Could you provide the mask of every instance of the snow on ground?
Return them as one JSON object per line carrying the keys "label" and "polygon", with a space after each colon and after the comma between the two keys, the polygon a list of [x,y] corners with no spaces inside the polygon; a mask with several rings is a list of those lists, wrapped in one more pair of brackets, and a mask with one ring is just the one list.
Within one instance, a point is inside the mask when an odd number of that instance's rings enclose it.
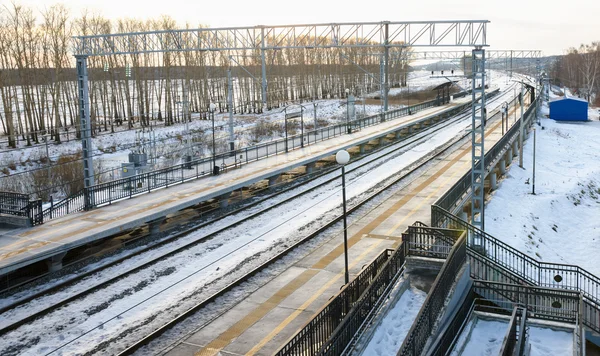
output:
{"label": "snow on ground", "polygon": [[531,326],[529,328],[528,342],[531,346],[531,356],[558,356],[562,355],[567,356],[573,355],[573,332],[567,332],[569,331],[554,329],[549,327]]}
{"label": "snow on ground", "polygon": [[393,307],[388,310],[381,323],[376,329],[372,338],[367,346],[364,350],[363,355],[368,356],[382,356],[396,354],[403,342],[413,322],[426,298],[427,293],[415,288],[408,288],[402,295]]}
{"label": "snow on ground", "polygon": [[[600,126],[597,109],[590,109],[590,122],[556,122],[545,117],[541,119],[541,127],[536,125],[536,160],[535,195],[532,195],[533,173],[533,132],[526,142],[524,152],[524,169],[518,167],[518,157],[514,160],[511,168],[486,207],[486,232],[539,260],[550,262],[578,265],[600,277],[600,265],[597,257],[600,252],[600,167]],[[544,103],[541,114],[548,115],[548,107]]]}
{"label": "snow on ground", "polygon": [[[278,219],[264,216],[227,231],[225,235],[166,259],[140,272],[120,280],[118,284],[90,295],[17,330],[10,333],[10,337],[0,340],[0,349],[6,350],[24,343],[33,343],[31,352],[48,352],[67,341],[94,329],[90,334],[68,347],[69,351],[85,352],[91,347],[112,336],[159,314],[155,322],[160,323],[170,319],[174,302],[186,299],[216,279],[221,278],[230,270],[242,272],[256,264],[273,252],[298,239],[300,227],[312,224],[317,217],[325,219],[341,205],[340,181],[337,180],[326,187],[278,208]],[[406,152],[396,152],[394,157],[387,157],[348,174],[348,201],[364,193],[397,172],[388,168],[393,166],[400,170],[419,159],[463,130],[470,124],[467,118],[434,135],[425,142],[416,145]],[[122,272],[123,267],[119,265],[90,277],[74,288],[69,288],[56,294],[46,296],[17,310],[5,313],[6,320],[18,320],[26,314],[73,292],[106,279],[108,275]],[[147,253],[133,261],[125,262],[128,267],[141,262],[172,247],[171,245]],[[193,233],[186,239],[199,238],[227,220]],[[176,302],[181,308],[185,309],[186,303]],[[383,151],[396,150],[393,146]],[[248,260],[252,260],[251,264],[242,264]],[[349,168],[359,163],[349,163]],[[144,302],[147,298],[153,305]],[[172,245],[183,243],[179,240]],[[173,286],[165,290],[165,286]]]}
{"label": "snow on ground", "polygon": [[461,334],[451,354],[453,356],[457,356],[461,355],[468,356],[476,356],[485,355],[494,356],[498,355],[505,335],[507,331],[508,322],[504,320],[490,320],[477,317],[471,319]]}

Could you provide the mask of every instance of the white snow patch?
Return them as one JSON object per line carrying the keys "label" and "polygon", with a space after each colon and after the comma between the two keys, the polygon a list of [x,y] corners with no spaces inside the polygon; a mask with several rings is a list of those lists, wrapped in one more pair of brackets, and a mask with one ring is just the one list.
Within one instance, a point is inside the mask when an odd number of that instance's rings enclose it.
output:
{"label": "white snow patch", "polygon": [[426,298],[426,293],[416,288],[408,288],[402,295],[393,307],[389,310],[376,330],[372,338],[362,354],[368,356],[374,355],[379,356],[392,355],[397,353],[413,323],[413,322]]}

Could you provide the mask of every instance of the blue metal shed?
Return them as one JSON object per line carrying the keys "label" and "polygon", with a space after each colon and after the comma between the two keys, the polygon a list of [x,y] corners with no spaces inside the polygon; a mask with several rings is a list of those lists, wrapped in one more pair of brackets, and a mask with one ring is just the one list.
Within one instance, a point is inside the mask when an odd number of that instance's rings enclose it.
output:
{"label": "blue metal shed", "polygon": [[554,120],[561,121],[588,121],[588,104],[585,100],[577,98],[568,97],[564,97],[550,102],[550,118]]}

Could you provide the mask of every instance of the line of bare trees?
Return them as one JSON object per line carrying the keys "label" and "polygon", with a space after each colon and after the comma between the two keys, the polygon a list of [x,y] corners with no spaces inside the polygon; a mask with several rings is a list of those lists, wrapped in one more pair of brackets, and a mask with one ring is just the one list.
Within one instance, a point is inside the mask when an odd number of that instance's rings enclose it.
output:
{"label": "line of bare trees", "polygon": [[595,101],[595,105],[600,106],[600,74],[600,40],[589,44],[582,44],[577,48],[569,48],[566,55],[559,57],[552,67],[550,74],[551,78],[555,84],[563,85],[571,89],[573,93],[577,94],[590,102]]}
{"label": "line of bare trees", "polygon": [[[31,8],[14,3],[0,8],[0,125],[5,138],[0,140],[0,146],[16,147],[21,143],[26,145],[39,144],[44,135],[58,143],[69,135],[79,137],[75,61],[70,52],[71,36],[109,33],[159,30],[180,28],[174,20],[166,16],[146,21],[127,19],[111,21],[99,15],[84,14],[74,19],[63,5],[52,5],[37,16]],[[156,125],[170,125],[183,121],[183,89],[187,90],[190,112],[199,112],[203,118],[210,102],[217,103],[219,111],[228,111],[227,98],[228,93],[227,70],[231,68],[235,83],[233,87],[235,113],[258,113],[262,112],[260,50],[230,52],[222,51],[124,55],[88,58],[90,113],[94,135],[119,130]],[[267,52],[267,108],[271,109],[292,102],[316,99],[342,97],[347,88],[355,94],[377,91],[380,86],[380,56],[371,49],[334,49],[286,49]],[[408,67],[401,49],[394,49],[390,56],[390,85],[405,85]],[[228,56],[234,56],[235,64]]]}

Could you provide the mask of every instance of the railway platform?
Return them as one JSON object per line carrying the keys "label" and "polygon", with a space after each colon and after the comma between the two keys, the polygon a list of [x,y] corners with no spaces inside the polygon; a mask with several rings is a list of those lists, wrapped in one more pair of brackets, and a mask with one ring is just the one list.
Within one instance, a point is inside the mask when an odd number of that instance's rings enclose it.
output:
{"label": "railway platform", "polygon": [[446,105],[426,109],[417,113],[363,128],[359,131],[339,136],[291,151],[285,154],[276,155],[243,165],[218,176],[211,176],[160,189],[129,199],[120,200],[93,210],[75,213],[51,220],[35,227],[6,230],[0,230],[0,275],[4,275],[37,262],[45,261],[50,271],[60,269],[62,265],[62,258],[68,251],[147,224],[152,228],[156,229],[166,216],[208,200],[221,197],[226,197],[233,191],[302,166],[306,166],[322,159],[332,156],[339,150],[363,145],[416,125],[420,126],[429,123],[431,119],[470,101],[470,96],[456,100]]}
{"label": "railway platform", "polygon": [[[344,258],[343,239],[340,233],[245,299],[220,317],[183,337],[180,342],[169,349],[167,355],[273,355],[325,305],[330,298],[336,295],[344,284]],[[462,177],[471,167],[471,146],[470,141],[438,161],[406,186],[378,205],[372,208],[368,214],[348,226],[348,256],[351,280],[384,249],[400,246],[402,232],[415,221],[429,223],[431,216],[430,206]],[[489,148],[501,138],[501,122],[488,123],[485,139]]]}

